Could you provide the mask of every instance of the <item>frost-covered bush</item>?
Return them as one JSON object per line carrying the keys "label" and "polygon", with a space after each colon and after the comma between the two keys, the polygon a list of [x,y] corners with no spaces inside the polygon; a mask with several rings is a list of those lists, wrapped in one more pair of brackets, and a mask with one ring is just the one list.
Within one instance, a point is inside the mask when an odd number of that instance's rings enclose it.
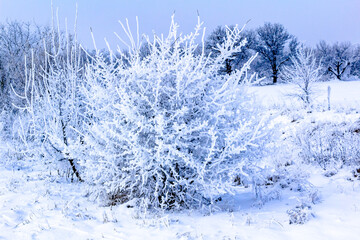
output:
{"label": "frost-covered bush", "polygon": [[344,122],[339,124],[328,122],[321,123],[314,123],[303,127],[298,131],[296,141],[300,149],[300,155],[305,162],[317,164],[325,170],[336,170],[340,168],[344,165],[350,165],[354,166],[360,164],[360,126],[359,122],[349,123]]}
{"label": "frost-covered bush", "polygon": [[310,205],[305,204],[301,204],[292,209],[288,210],[287,212],[289,216],[289,224],[304,224],[314,217],[314,214],[312,213],[312,209]]}
{"label": "frost-covered bush", "polygon": [[296,51],[296,55],[291,57],[292,65],[284,69],[283,73],[286,79],[291,82],[296,84],[297,88],[296,93],[292,93],[299,98],[308,106],[310,105],[313,100],[314,90],[313,83],[319,81],[322,75],[321,70],[321,64],[317,60],[315,56],[314,51],[310,49],[306,49],[304,46],[300,46]]}
{"label": "frost-covered bush", "polygon": [[280,125],[275,125],[272,129],[272,133],[268,139],[268,144],[265,145],[266,156],[263,156],[258,168],[259,172],[257,174],[253,174],[253,181],[250,183],[254,189],[259,202],[257,203],[262,204],[268,201],[279,199],[284,191],[288,191],[299,192],[306,195],[316,190],[308,180],[309,176],[308,165],[304,164],[299,160],[298,153],[290,138],[287,136],[278,136],[280,135],[284,135],[283,130]]}
{"label": "frost-covered bush", "polygon": [[[29,68],[25,68],[25,84],[23,93],[19,93],[14,90],[15,94],[21,99],[23,103],[16,106],[21,112],[19,121],[15,122],[14,127],[17,136],[25,146],[21,151],[29,159],[33,158],[45,166],[49,166],[49,170],[62,173],[67,172],[78,180],[82,181],[78,168],[76,165],[77,159],[82,149],[83,142],[81,133],[84,121],[82,111],[84,105],[82,96],[79,91],[79,85],[82,80],[83,64],[82,51],[79,44],[70,34],[64,35],[59,32],[52,31],[52,42],[51,46],[45,46],[45,56],[43,66],[38,66],[32,60]],[[30,58],[34,60],[34,52]]]}
{"label": "frost-covered bush", "polygon": [[[257,145],[262,144],[263,126],[253,101],[246,92],[245,82],[249,82],[251,77],[246,74],[253,57],[239,70],[230,75],[218,75],[219,70],[227,59],[245,44],[245,40],[238,45],[242,30],[237,27],[226,30],[226,41],[217,46],[218,56],[212,57],[205,54],[203,42],[198,45],[198,38],[202,33],[202,25],[199,21],[194,33],[183,35],[178,32],[178,25],[172,20],[168,37],[156,36],[151,41],[146,35],[148,51],[146,58],[139,55],[140,44],[133,39],[131,31],[125,31],[130,38],[129,51],[116,59],[113,54],[110,64],[99,53],[86,68],[86,83],[82,89],[87,107],[88,126],[85,140],[89,155],[80,162],[85,169],[86,181],[93,184],[93,193],[98,197],[111,203],[132,201],[138,206],[146,208],[167,209],[191,208],[211,204],[222,194],[236,191],[235,176],[252,179],[253,167],[261,156],[261,152]],[[203,49],[201,54],[195,54],[199,47]]]}

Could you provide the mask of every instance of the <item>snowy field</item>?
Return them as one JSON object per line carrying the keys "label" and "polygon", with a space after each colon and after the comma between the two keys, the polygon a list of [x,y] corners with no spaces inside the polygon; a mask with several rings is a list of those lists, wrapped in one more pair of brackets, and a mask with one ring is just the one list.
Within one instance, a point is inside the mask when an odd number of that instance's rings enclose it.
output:
{"label": "snowy field", "polygon": [[[9,164],[8,160],[0,160],[0,239],[167,239],[277,239],[357,239],[360,235],[360,181],[353,176],[351,168],[344,167],[334,176],[325,176],[324,171],[316,167],[309,167],[306,171],[309,181],[317,190],[318,200],[308,209],[310,218],[305,224],[289,224],[288,210],[295,208],[304,197],[301,192],[285,190],[277,199],[262,203],[255,198],[251,188],[245,188],[243,193],[233,196],[224,196],[211,214],[198,211],[190,211],[179,213],[167,213],[157,216],[147,217],[138,216],[134,209],[124,206],[102,207],[86,198],[87,186],[82,183],[72,183],[65,179],[53,178],[36,166]],[[310,112],[300,111],[286,115],[286,110],[300,103],[294,97],[287,94],[294,89],[294,85],[282,85],[251,87],[251,90],[268,110],[280,112],[274,121],[282,123],[285,134],[301,122],[329,120],[336,122],[347,121],[355,122],[360,116],[360,82],[345,82],[333,81],[316,84],[316,111]],[[331,86],[331,111],[327,111],[327,87]],[[3,157],[7,154],[9,146],[3,143],[1,149]]]}
{"label": "snowy field", "polygon": [[[340,81],[334,80],[330,82],[322,82],[314,83],[313,90],[314,88],[314,100],[317,105],[323,106],[324,109],[327,109],[327,93],[329,85],[330,87],[330,96],[331,106],[335,109],[344,109],[359,108],[360,98],[360,81]],[[297,88],[296,85],[288,84],[282,85],[271,85],[259,87],[253,87],[249,90],[252,92],[262,101],[262,104],[270,108],[277,106],[286,106],[291,107],[299,103],[294,97],[289,94],[295,92]]]}

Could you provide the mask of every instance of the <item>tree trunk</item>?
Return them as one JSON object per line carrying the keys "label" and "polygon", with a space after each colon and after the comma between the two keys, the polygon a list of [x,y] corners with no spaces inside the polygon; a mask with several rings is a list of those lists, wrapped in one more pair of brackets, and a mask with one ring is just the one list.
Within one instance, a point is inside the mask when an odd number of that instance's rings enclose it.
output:
{"label": "tree trunk", "polygon": [[277,82],[277,78],[279,78],[275,75],[273,75],[273,84],[276,84]]}
{"label": "tree trunk", "polygon": [[[80,182],[84,182],[83,181],[79,173],[79,172],[76,167],[74,161],[74,159],[68,158],[66,158],[70,164],[71,167],[73,172]],[[64,124],[63,120],[59,120],[61,121],[63,137],[63,141],[66,146],[68,146],[68,142],[67,140],[65,128],[65,124]],[[68,155],[66,152],[65,155]]]}
{"label": "tree trunk", "polygon": [[340,69],[341,63],[337,63],[336,68],[336,76],[338,80],[341,80],[341,76]]}
{"label": "tree trunk", "polygon": [[226,68],[226,72],[229,76],[231,74],[232,70],[232,68],[230,64],[230,60],[228,59],[225,60]]}
{"label": "tree trunk", "polygon": [[272,68],[273,74],[272,79],[273,77],[273,84],[276,84],[278,79],[278,71],[276,67],[277,66],[273,66]]}

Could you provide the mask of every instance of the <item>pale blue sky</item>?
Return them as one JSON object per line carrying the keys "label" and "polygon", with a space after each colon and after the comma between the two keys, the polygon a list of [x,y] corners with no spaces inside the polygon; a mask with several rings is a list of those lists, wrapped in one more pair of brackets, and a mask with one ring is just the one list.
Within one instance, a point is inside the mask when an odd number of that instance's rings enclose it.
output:
{"label": "pale blue sky", "polygon": [[[88,47],[93,47],[89,29],[92,28],[96,38],[97,45],[101,47],[105,46],[103,39],[106,37],[114,47],[118,42],[113,32],[121,33],[121,28],[117,21],[128,18],[130,22],[135,23],[135,16],[139,17],[141,32],[150,33],[154,30],[157,34],[167,32],[171,15],[176,10],[176,19],[184,33],[191,31],[197,22],[197,9],[209,32],[218,25],[237,24],[243,25],[247,20],[251,19],[248,28],[253,28],[261,25],[266,21],[282,23],[288,30],[302,41],[314,46],[319,40],[326,40],[330,42],[341,41],[350,41],[354,43],[360,43],[360,0],[220,0],[130,0],[54,0],[53,5],[59,9],[61,25],[64,25],[64,17],[68,18],[69,25],[73,25],[76,3],[78,3],[78,34],[81,41]],[[34,21],[40,24],[51,24],[51,0],[0,0],[0,21],[7,19],[15,19],[29,21]]]}

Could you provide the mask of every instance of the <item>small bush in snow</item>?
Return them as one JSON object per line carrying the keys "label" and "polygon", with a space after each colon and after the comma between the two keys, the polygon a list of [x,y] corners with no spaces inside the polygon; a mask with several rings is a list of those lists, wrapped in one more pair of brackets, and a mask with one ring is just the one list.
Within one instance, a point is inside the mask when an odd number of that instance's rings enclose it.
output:
{"label": "small bush in snow", "polygon": [[357,166],[360,164],[360,135],[358,131],[359,126],[357,122],[350,124],[346,123],[336,124],[329,122],[323,123],[313,123],[315,124],[305,126],[298,131],[296,141],[300,148],[300,155],[306,162],[318,164],[320,166],[325,170],[336,170],[340,168],[344,165]]}
{"label": "small bush in snow", "polygon": [[203,206],[213,203],[220,194],[234,192],[237,188],[234,183],[235,176],[241,175],[242,178],[253,179],[253,166],[261,151],[256,147],[260,142],[262,124],[245,89],[244,83],[250,79],[246,72],[252,59],[240,70],[226,76],[218,74],[225,61],[245,44],[245,40],[239,44],[241,30],[237,27],[227,29],[225,41],[216,47],[219,53],[215,58],[205,54],[203,44],[201,54],[195,54],[198,49],[197,40],[202,28],[199,21],[194,33],[183,35],[178,33],[178,25],[172,21],[168,37],[155,37],[151,41],[146,35],[148,52],[146,57],[140,57],[139,48],[130,31],[126,31],[130,39],[129,52],[117,59],[113,59],[109,65],[99,53],[86,70],[86,83],[82,90],[87,106],[88,126],[85,141],[90,154],[81,163],[85,169],[86,179],[93,184],[95,195],[113,203],[135,201],[137,205],[145,208],[174,209]]}
{"label": "small bush in snow", "polygon": [[309,221],[313,216],[314,218],[314,214],[312,213],[311,206],[306,204],[301,204],[292,209],[288,210],[287,212],[289,216],[289,224],[304,224]]}
{"label": "small bush in snow", "polygon": [[[287,189],[291,191],[301,192],[303,194],[311,194],[315,191],[314,188],[307,180],[309,176],[305,168],[304,164],[297,164],[293,162],[283,161],[282,157],[288,157],[284,159],[289,159],[289,154],[285,156],[277,151],[276,154],[270,155],[271,157],[264,161],[268,166],[263,168],[260,174],[254,175],[253,185],[256,194],[259,199],[259,203],[262,204],[268,201],[280,199],[283,191]],[[275,160],[270,158],[274,158],[276,157],[280,158]]]}

